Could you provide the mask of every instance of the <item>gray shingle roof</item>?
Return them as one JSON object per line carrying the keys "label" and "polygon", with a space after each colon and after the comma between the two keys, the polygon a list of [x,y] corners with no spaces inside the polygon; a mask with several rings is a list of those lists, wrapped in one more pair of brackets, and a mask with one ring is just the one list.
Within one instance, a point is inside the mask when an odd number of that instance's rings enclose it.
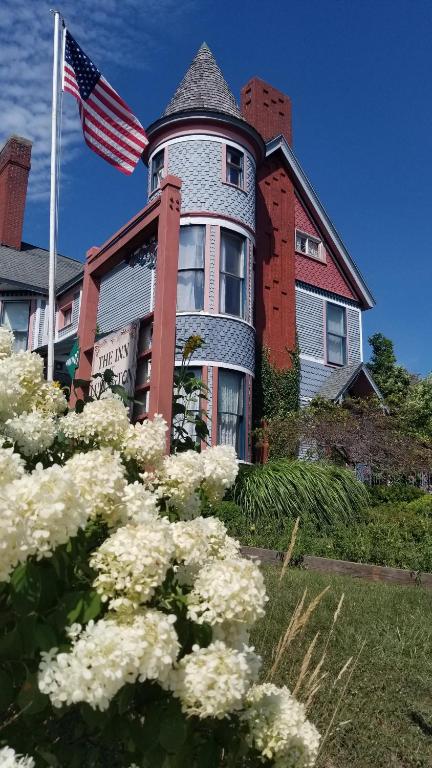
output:
{"label": "gray shingle roof", "polygon": [[[18,289],[39,291],[43,293],[48,293],[48,278],[49,252],[45,249],[39,248],[30,244],[22,243],[20,251],[0,244],[0,285],[3,290],[14,290]],[[58,288],[80,274],[83,270],[83,263],[70,258],[57,255],[56,286]]]}
{"label": "gray shingle roof", "polygon": [[355,379],[360,372],[364,367],[362,363],[354,363],[334,370],[331,376],[328,377],[320,389],[318,395],[330,400],[336,400]]}
{"label": "gray shingle roof", "polygon": [[164,117],[178,112],[204,110],[220,112],[242,119],[240,111],[235,98],[224,78],[222,73],[206,43],[203,43],[172,98],[164,112]]}

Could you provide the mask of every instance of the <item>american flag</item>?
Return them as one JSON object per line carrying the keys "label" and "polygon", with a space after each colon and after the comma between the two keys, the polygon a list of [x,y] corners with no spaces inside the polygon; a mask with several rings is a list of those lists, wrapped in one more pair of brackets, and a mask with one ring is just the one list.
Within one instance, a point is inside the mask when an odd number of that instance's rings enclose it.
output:
{"label": "american flag", "polygon": [[77,98],[84,137],[87,144],[90,148],[119,170],[128,175],[132,173],[148,141],[143,127],[127,105],[110,85],[67,30],[65,36],[63,75],[63,89]]}

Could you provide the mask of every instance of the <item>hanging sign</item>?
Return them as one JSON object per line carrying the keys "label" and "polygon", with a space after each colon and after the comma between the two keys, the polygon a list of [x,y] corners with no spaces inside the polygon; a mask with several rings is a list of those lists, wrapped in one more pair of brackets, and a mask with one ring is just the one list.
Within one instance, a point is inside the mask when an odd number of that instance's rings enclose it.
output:
{"label": "hanging sign", "polygon": [[107,370],[111,370],[114,374],[113,384],[122,386],[130,396],[134,396],[138,337],[139,331],[139,321],[135,321],[115,332],[111,333],[95,343],[93,355],[91,393],[94,397],[98,395],[103,382],[99,376],[95,378],[95,374],[102,374]]}

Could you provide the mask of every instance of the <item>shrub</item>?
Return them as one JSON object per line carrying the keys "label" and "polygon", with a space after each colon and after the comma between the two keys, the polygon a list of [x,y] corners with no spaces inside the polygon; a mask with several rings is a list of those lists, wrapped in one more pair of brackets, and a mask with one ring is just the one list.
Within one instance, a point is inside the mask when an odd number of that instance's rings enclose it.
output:
{"label": "shrub", "polygon": [[280,459],[271,461],[264,465],[244,468],[239,474],[233,492],[234,500],[242,509],[251,522],[260,523],[267,519],[274,520],[300,517],[304,520],[313,520],[318,529],[341,522],[353,522],[369,503],[368,491],[364,485],[358,482],[351,471],[328,464],[297,460]]}
{"label": "shrub", "polygon": [[404,501],[409,502],[425,495],[423,490],[411,484],[396,483],[391,485],[374,485],[370,487],[369,492],[372,507],[373,506],[389,502],[395,502]]}

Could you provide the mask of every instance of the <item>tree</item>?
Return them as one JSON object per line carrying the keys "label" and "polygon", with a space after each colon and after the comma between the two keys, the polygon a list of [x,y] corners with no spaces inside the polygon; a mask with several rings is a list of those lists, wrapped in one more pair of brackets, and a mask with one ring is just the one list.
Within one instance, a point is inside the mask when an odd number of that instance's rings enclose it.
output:
{"label": "tree", "polygon": [[403,404],[411,384],[413,380],[413,376],[402,366],[397,364],[393,342],[381,333],[375,333],[368,340],[372,348],[371,360],[367,365],[387,404],[392,410],[397,411]]}
{"label": "tree", "polygon": [[401,417],[407,430],[418,434],[428,441],[432,441],[432,373],[427,377],[415,383],[409,388],[406,399],[402,409]]}

